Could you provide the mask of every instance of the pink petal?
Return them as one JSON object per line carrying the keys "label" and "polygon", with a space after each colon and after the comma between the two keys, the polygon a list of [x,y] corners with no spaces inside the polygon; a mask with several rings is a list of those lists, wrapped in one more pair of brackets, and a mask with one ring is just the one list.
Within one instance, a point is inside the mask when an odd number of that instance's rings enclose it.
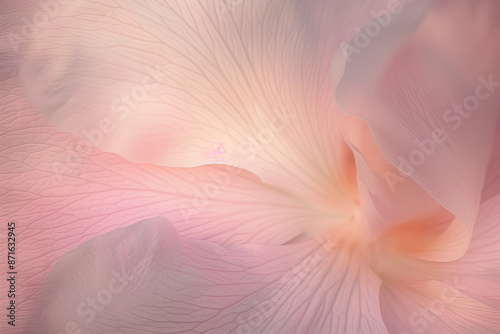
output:
{"label": "pink petal", "polygon": [[[386,28],[364,48],[350,58],[337,91],[340,108],[346,113],[366,120],[383,155],[403,172],[395,174],[404,178],[393,187],[408,187],[409,176],[448,210],[466,224],[470,235],[479,207],[483,182],[497,129],[498,107],[500,100],[496,83],[500,77],[500,68],[498,61],[499,41],[490,37],[499,33],[498,17],[499,9],[497,1],[468,2],[464,1],[439,1],[432,5],[425,19],[407,42],[404,37],[410,34],[415,26],[406,24],[412,20],[404,20]],[[454,104],[470,103],[467,108],[478,109],[469,114],[467,110],[463,115],[453,112]],[[418,23],[417,11],[413,11],[415,17],[414,22]],[[480,105],[471,107],[473,101]]]}
{"label": "pink petal", "polygon": [[[15,78],[15,72],[10,61],[2,60],[0,68],[0,76],[5,91],[0,91],[0,131],[3,139],[0,145],[0,215],[4,222],[12,221],[16,223],[22,257],[18,264],[18,270],[25,275],[18,283],[20,308],[28,309],[28,303],[52,266],[66,251],[96,235],[157,215],[168,215],[183,237],[204,239],[223,245],[244,243],[283,244],[295,239],[309,227],[311,221],[320,222],[322,218],[286,194],[263,183],[254,175],[244,170],[222,166],[206,166],[188,169],[168,168],[145,164],[133,164],[114,154],[104,153],[90,147],[76,137],[51,127],[26,100]],[[19,323],[27,321],[25,312],[18,312]],[[2,249],[6,249],[7,238],[1,238]],[[3,280],[0,287],[6,287],[7,281]]]}
{"label": "pink petal", "polygon": [[[431,261],[448,261],[460,258],[468,248],[470,236],[465,225],[438,202],[417,182],[398,170],[386,157],[378,146],[366,121],[355,117],[350,116],[343,119],[345,137],[354,154],[362,204],[372,235],[377,236],[378,241],[386,251],[408,258],[415,258]],[[388,26],[385,34],[392,34],[391,38],[392,42],[401,40],[401,35],[410,34],[417,26],[419,18],[426,13],[426,3],[418,3],[393,16],[390,21],[398,28]],[[379,17],[364,27],[373,27],[373,23],[379,24]],[[347,64],[355,58],[356,54],[352,54]]]}
{"label": "pink petal", "polygon": [[461,290],[469,295],[482,300],[487,301],[490,305],[494,305],[497,310],[500,310],[500,291],[498,288],[500,285],[500,212],[500,196],[498,195],[482,204],[478,218],[478,222],[475,227],[473,236],[470,248],[465,256],[458,260],[437,269],[447,274],[451,273],[460,274]]}
{"label": "pink petal", "polygon": [[487,171],[484,183],[482,194],[482,203],[490,199],[498,194],[498,189],[500,189],[500,132],[497,132],[495,141],[493,151],[490,158],[490,162]]}
{"label": "pink petal", "polygon": [[470,248],[465,256],[458,260],[448,263],[433,263],[421,264],[418,270],[406,274],[412,279],[385,281],[380,296],[381,309],[388,330],[400,333],[498,333],[500,329],[500,294],[498,288],[500,284],[500,226],[500,197],[498,195],[482,204],[474,230]]}
{"label": "pink petal", "polygon": [[[353,33],[353,27],[364,23],[371,16],[370,11],[386,7],[386,1],[365,2],[360,0],[348,3],[316,1],[305,8],[301,1],[257,1],[249,2],[237,1],[229,9],[220,1],[205,3],[171,1],[167,4],[146,1],[144,5],[122,0],[118,6],[114,1],[60,6],[57,13],[29,41],[18,46],[23,55],[22,78],[30,99],[39,107],[52,124],[85,138],[104,151],[115,152],[133,161],[180,167],[190,167],[215,163],[233,164],[254,172],[266,182],[289,187],[292,183],[295,192],[335,214],[351,200],[349,193],[353,182],[350,155],[341,138],[336,115],[332,112],[335,104],[329,80],[329,69],[332,56],[340,43]],[[331,203],[338,203],[333,210]]]}
{"label": "pink petal", "polygon": [[450,334],[461,333],[482,333],[495,334],[500,330],[500,312],[498,308],[494,308],[461,292],[456,286],[456,282],[448,280],[444,282],[436,280],[431,280],[416,287],[408,288],[395,288],[391,286],[383,286],[381,290],[381,311],[389,333],[407,334],[428,333]]}
{"label": "pink petal", "polygon": [[251,245],[222,247],[211,242],[182,239],[166,219],[160,217],[149,219],[93,239],[67,254],[54,266],[38,298],[41,308],[32,321],[33,327],[42,332],[58,332],[69,326],[91,332],[106,333],[281,333],[386,333],[378,308],[378,279],[355,261],[349,261],[341,249],[332,249],[333,244],[312,242],[281,246],[263,246]]}
{"label": "pink petal", "polygon": [[[412,179],[405,179],[398,173],[398,169],[385,157],[375,141],[368,125],[364,120],[349,116],[343,118],[344,128],[344,134],[347,142],[353,151],[356,163],[357,177],[359,185],[370,222],[374,231],[379,232],[389,225],[406,221],[410,219],[426,218],[441,208],[440,204],[416,182]],[[402,180],[406,181],[398,184]]]}
{"label": "pink petal", "polygon": [[408,179],[396,188],[392,181],[402,179],[396,167],[385,157],[377,146],[366,121],[352,117],[345,117],[344,122],[346,139],[354,153],[363,209],[372,235],[385,248],[392,248],[391,252],[395,251],[407,257],[414,257],[425,260],[434,261],[448,261],[458,259],[465,253],[469,246],[470,237],[466,225],[443,207],[413,179]]}

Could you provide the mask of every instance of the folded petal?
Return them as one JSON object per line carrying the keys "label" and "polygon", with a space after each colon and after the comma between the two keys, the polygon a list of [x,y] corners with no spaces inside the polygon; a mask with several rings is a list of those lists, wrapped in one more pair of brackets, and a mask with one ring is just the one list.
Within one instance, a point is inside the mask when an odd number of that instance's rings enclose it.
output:
{"label": "folded petal", "polygon": [[343,252],[332,243],[315,241],[301,244],[278,246],[245,245],[224,247],[205,241],[182,239],[165,218],[158,217],[145,220],[92,239],[66,254],[53,268],[38,297],[40,307],[33,319],[33,333],[57,332],[69,327],[75,330],[103,333],[179,333],[183,332],[196,333],[386,333],[378,308],[378,278],[354,261],[348,261]]}
{"label": "folded petal", "polygon": [[225,1],[172,1],[168,3],[121,1],[119,6],[114,1],[82,2],[60,5],[55,15],[24,43],[19,45],[22,55],[22,78],[30,99],[37,105],[52,124],[85,138],[104,151],[117,152],[129,160],[178,167],[190,167],[215,163],[233,164],[254,172],[266,182],[292,188],[306,200],[322,204],[329,210],[334,202],[339,208],[348,205],[353,180],[349,152],[342,140],[333,110],[334,102],[328,71],[332,56],[339,44],[352,33],[354,26],[363,24],[372,14],[387,5],[386,1],[353,1],[349,3],[316,1],[307,6],[300,1],[237,1],[228,6]]}
{"label": "folded petal", "polygon": [[498,194],[484,203],[481,208],[475,228],[470,248],[463,258],[435,269],[443,275],[458,275],[461,283],[461,291],[477,299],[479,299],[500,310],[500,293],[498,289],[500,283],[500,196]]}
{"label": "folded petal", "polygon": [[383,154],[381,150],[377,145],[366,121],[346,115],[343,119],[344,128],[343,132],[347,142],[353,152],[357,171],[357,179],[371,226],[374,232],[381,232],[385,227],[411,219],[422,218],[427,218],[442,207],[437,201],[415,181],[399,171]]}
{"label": "folded petal", "polygon": [[487,170],[482,193],[482,202],[485,202],[490,199],[494,197],[500,193],[500,132],[497,132],[493,150],[490,158],[490,162]]}
{"label": "folded petal", "polygon": [[[443,207],[423,186],[393,165],[378,146],[369,125],[365,120],[352,116],[344,116],[342,120],[344,136],[354,154],[360,193],[361,204],[365,213],[370,231],[384,250],[406,259],[415,258],[433,261],[448,261],[460,258],[469,247],[470,235],[462,221]],[[370,45],[381,38],[397,45],[415,30],[425,14],[428,6],[427,2],[420,2],[407,7],[399,13],[377,17],[367,24],[347,45],[351,47],[364,41]],[[344,44],[339,51],[341,56],[348,56],[345,60],[349,70],[352,62],[360,57],[362,52],[373,52],[381,50],[349,50]],[[373,35],[376,27],[381,35]],[[393,116],[387,115],[388,120],[394,120]],[[373,64],[361,64],[366,67]],[[380,48],[380,44],[373,47]],[[381,28],[383,22],[386,26]]]}
{"label": "folded petal", "polygon": [[[407,13],[413,20],[394,21],[357,52],[350,54],[337,90],[337,96],[341,110],[348,114],[366,120],[383,155],[402,172],[395,175],[401,179],[393,187],[405,187],[409,176],[448,210],[466,224],[471,234],[480,203],[482,187],[497,129],[498,109],[500,98],[498,91],[500,72],[497,59],[500,43],[490,37],[499,33],[498,15],[499,11],[498,1],[441,1],[433,3],[420,26],[421,20],[417,10]],[[361,39],[355,37],[348,46],[355,47]],[[359,34],[363,33],[370,29],[368,25]],[[412,34],[411,27],[418,29]],[[412,27],[407,22],[416,23]]]}
{"label": "folded petal", "polygon": [[380,296],[381,309],[388,330],[400,333],[496,333],[500,331],[500,295],[498,289],[500,282],[500,223],[500,197],[498,195],[482,204],[474,231],[469,251],[461,259],[447,263],[420,263],[419,270],[408,272],[405,280],[383,280],[383,286]]}
{"label": "folded petal", "polygon": [[[259,244],[283,244],[295,239],[311,227],[311,222],[321,222],[319,215],[288,195],[262,182],[258,177],[244,170],[213,165],[186,169],[160,167],[146,164],[133,164],[117,155],[102,152],[89,146],[81,139],[51,127],[26,99],[15,78],[15,70],[10,61],[3,59],[0,65],[1,87],[6,89],[0,91],[0,132],[3,138],[0,144],[0,216],[4,222],[15,222],[22,258],[18,265],[20,273],[30,273],[19,282],[21,308],[30,299],[54,263],[68,250],[96,235],[156,215],[168,215],[183,237],[204,239],[220,244],[254,243]],[[26,313],[19,312],[19,322],[25,321]],[[2,249],[6,249],[7,238],[1,238]],[[2,286],[8,283],[3,279]]]}
{"label": "folded petal", "polygon": [[[391,253],[398,252],[398,256],[411,257],[432,261],[447,261],[459,259],[468,249],[470,241],[470,235],[465,224],[447,210],[416,182],[402,173],[385,157],[376,143],[366,122],[360,119],[352,117],[344,117],[346,140],[354,154],[362,204],[370,232],[380,245]],[[402,180],[404,181],[396,187],[395,185]]]}
{"label": "folded petal", "polygon": [[397,288],[390,286],[383,286],[381,290],[381,311],[389,332],[404,334],[431,333],[449,334],[462,333],[486,333],[491,334],[498,333],[500,326],[500,310],[467,295],[454,286],[455,281],[443,281],[431,280],[412,288]]}

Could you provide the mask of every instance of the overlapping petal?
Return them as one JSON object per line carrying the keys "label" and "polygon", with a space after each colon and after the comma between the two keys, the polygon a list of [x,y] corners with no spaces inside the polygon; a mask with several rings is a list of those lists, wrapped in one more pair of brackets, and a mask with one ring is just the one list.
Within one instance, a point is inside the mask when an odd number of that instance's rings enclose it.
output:
{"label": "overlapping petal", "polygon": [[378,278],[359,263],[350,259],[333,243],[316,241],[282,246],[243,245],[223,247],[207,241],[182,239],[165,218],[158,217],[146,220],[92,239],[66,255],[55,265],[41,292],[41,305],[38,316],[33,317],[35,333],[52,332],[67,328],[84,329],[90,332],[109,333],[117,332],[190,333],[387,333],[378,308]]}
{"label": "overlapping petal", "polygon": [[349,152],[341,138],[329,76],[330,61],[339,44],[353,33],[353,26],[364,24],[370,17],[370,10],[376,11],[387,6],[386,1],[355,1],[348,3],[316,1],[305,7],[301,1],[235,1],[206,2],[188,1],[171,1],[167,4],[151,1],[140,4],[131,1],[74,2],[60,6],[57,14],[26,43],[18,45],[23,55],[22,77],[30,99],[39,107],[52,124],[88,139],[96,146],[106,151],[116,152],[135,162],[146,162],[175,167],[190,167],[214,163],[229,163],[250,170],[267,182],[289,188],[324,210],[349,205],[353,177]]}
{"label": "overlapping petal", "polygon": [[498,287],[500,283],[500,262],[498,256],[500,252],[500,199],[498,195],[482,204],[474,232],[470,248],[464,257],[456,261],[438,264],[428,263],[419,267],[421,270],[409,273],[410,280],[397,280],[384,282],[381,292],[381,310],[389,331],[403,333],[497,333],[500,329],[500,296],[498,292]]}
{"label": "overlapping petal", "polygon": [[[490,38],[500,32],[497,17],[499,2],[491,1],[476,2],[468,1],[439,1],[432,4],[425,19],[408,40],[403,38],[405,25],[395,24],[384,29],[363,48],[351,53],[337,91],[340,108],[346,113],[366,120],[382,153],[401,172],[388,169],[386,174],[379,175],[386,188],[408,187],[408,181],[415,180],[420,186],[466,225],[471,235],[481,199],[481,193],[496,134],[500,96],[498,92],[500,73],[497,58],[500,47],[498,40]],[[390,206],[390,197],[382,198],[380,194],[375,205],[382,208]],[[365,157],[369,152],[360,150]],[[484,50],[479,53],[474,50]]]}
{"label": "overlapping petal", "polygon": [[[1,94],[2,169],[1,216],[17,223],[24,249],[19,271],[31,274],[22,284],[20,323],[30,324],[32,332],[86,329],[96,332],[164,332],[361,333],[462,331],[494,333],[499,330],[499,296],[492,292],[499,282],[496,239],[498,134],[498,44],[489,38],[499,32],[493,16],[499,5],[492,1],[420,1],[400,12],[408,2],[359,2],[240,1],[202,2],[193,1],[135,2],[90,1],[31,3],[28,9],[12,11],[3,22],[0,47],[1,77],[5,89]],[[353,54],[342,43],[357,25],[363,27],[350,43],[354,43],[375,23],[384,26]],[[328,254],[308,238],[326,230],[337,242]],[[335,101],[329,70],[331,57],[338,46],[341,57],[334,60],[333,81],[339,102]],[[480,55],[462,47],[466,43],[486,50]],[[456,30],[465,17],[470,23],[468,32]],[[38,110],[54,125],[72,134],[50,127]],[[57,260],[41,291],[35,293]],[[384,284],[379,305],[378,297],[380,278]],[[476,227],[476,216],[480,203],[483,207]],[[19,56],[16,67],[11,55]]]}
{"label": "overlapping petal", "polygon": [[[408,177],[403,178],[396,167],[386,158],[378,147],[365,120],[347,116],[344,120],[346,126],[344,131],[347,142],[353,150],[356,163],[357,175],[360,191],[361,204],[365,213],[370,232],[375,237],[381,238],[379,242],[386,243],[385,247],[392,247],[409,256],[432,261],[447,261],[459,259],[467,250],[469,246],[470,236],[467,226],[439,203],[414,180]],[[401,183],[395,188],[397,181]]]}
{"label": "overlapping petal", "polygon": [[[67,251],[89,238],[152,216],[168,215],[183,237],[202,239],[225,245],[242,243],[283,244],[300,237],[313,221],[320,222],[323,218],[295,199],[267,184],[248,171],[224,166],[207,166],[183,169],[162,167],[146,164],[133,164],[117,155],[101,152],[74,136],[51,127],[25,98],[22,88],[17,84],[15,69],[10,61],[4,60],[1,64],[2,91],[0,97],[2,107],[0,129],[3,138],[0,147],[1,200],[0,215],[3,221],[15,221],[22,259],[18,264],[19,272],[27,276],[20,280],[18,301],[23,309],[28,310],[33,295],[54,263]],[[20,323],[26,322],[27,313],[23,312],[18,315]],[[7,237],[0,242],[6,247]],[[7,281],[3,280],[1,286],[6,287]]]}
{"label": "overlapping petal", "polygon": [[493,145],[494,145],[487,170],[482,193],[482,203],[492,198],[497,195],[500,188],[500,132],[497,132],[495,140]]}

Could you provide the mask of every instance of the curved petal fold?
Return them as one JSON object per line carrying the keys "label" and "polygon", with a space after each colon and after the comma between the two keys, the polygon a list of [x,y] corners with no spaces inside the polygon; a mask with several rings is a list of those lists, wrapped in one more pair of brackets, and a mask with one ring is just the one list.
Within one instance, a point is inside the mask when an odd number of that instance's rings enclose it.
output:
{"label": "curved petal fold", "polygon": [[[283,244],[295,239],[311,226],[311,222],[321,222],[321,216],[286,194],[263,182],[253,174],[241,169],[215,165],[184,169],[160,167],[148,164],[134,164],[115,154],[103,153],[77,137],[51,127],[27,100],[17,81],[13,64],[5,59],[1,62],[0,75],[4,89],[0,91],[0,131],[2,138],[0,145],[0,216],[3,221],[14,222],[22,248],[22,260],[18,262],[19,272],[30,272],[29,276],[19,282],[20,293],[18,300],[21,308],[29,301],[54,263],[68,250],[96,235],[154,216],[168,215],[182,237],[202,239],[223,245],[244,243],[267,244]],[[26,313],[19,313],[19,323],[25,322]],[[6,247],[7,237],[0,242]],[[6,280],[0,285],[5,288]]]}
{"label": "curved petal fold", "polygon": [[373,15],[388,6],[387,1],[313,2],[305,8],[302,1],[267,1],[214,1],[205,2],[189,1],[172,1],[168,3],[123,1],[118,5],[112,1],[89,2],[77,1],[59,6],[58,12],[25,43],[20,45],[22,78],[30,99],[54,125],[88,140],[95,146],[105,151],[118,153],[131,161],[175,167],[193,167],[212,163],[232,164],[255,173],[266,182],[282,186],[294,185],[294,190],[308,200],[331,207],[333,202],[342,204],[351,175],[345,167],[350,158],[342,141],[336,116],[332,111],[335,104],[328,71],[332,56],[342,41],[349,37],[356,25],[361,25]]}
{"label": "curved petal fold", "polygon": [[500,248],[500,197],[498,195],[482,204],[469,249],[461,259],[447,263],[434,263],[430,262],[421,266],[419,271],[408,273],[412,280],[384,282],[380,295],[381,311],[388,330],[400,333],[497,333],[500,329],[500,296],[498,289],[500,282],[500,261],[498,256]]}
{"label": "curved petal fold", "polygon": [[[414,180],[444,207],[466,224],[471,235],[481,200],[481,192],[497,129],[500,77],[500,68],[497,61],[500,43],[490,37],[499,34],[498,14],[500,9],[497,1],[440,1],[432,3],[424,12],[425,18],[415,16],[416,11],[407,14],[415,19],[413,26],[402,21],[386,28],[358,53],[352,55],[346,65],[337,90],[337,96],[340,109],[347,114],[366,120],[377,144],[383,154],[399,171],[395,174],[393,187],[407,187],[406,182]],[[484,50],[479,53],[474,50]]]}
{"label": "curved petal fold", "polygon": [[493,150],[490,158],[490,162],[487,169],[486,175],[482,192],[482,202],[485,202],[499,194],[500,184],[500,132],[497,132]]}
{"label": "curved petal fold", "polygon": [[223,247],[207,241],[182,239],[166,218],[158,217],[145,220],[92,239],[66,254],[52,269],[38,297],[41,307],[37,316],[33,316],[38,332],[49,332],[61,330],[67,326],[92,332],[113,333],[157,332],[166,333],[312,333],[386,333],[378,308],[378,278],[348,260],[334,245],[326,240],[322,243],[315,241],[295,245],[273,246],[243,245]]}
{"label": "curved petal fold", "polygon": [[[458,218],[449,212],[416,182],[412,178],[404,179],[402,174],[382,153],[376,144],[367,123],[363,120],[349,116],[344,118],[345,127],[344,132],[346,141],[354,153],[360,194],[361,204],[365,213],[370,232],[385,249],[393,248],[393,250],[408,256],[430,261],[446,261],[455,260],[464,255],[470,245],[470,235],[466,225]],[[405,180],[400,185],[395,186],[400,180]]]}

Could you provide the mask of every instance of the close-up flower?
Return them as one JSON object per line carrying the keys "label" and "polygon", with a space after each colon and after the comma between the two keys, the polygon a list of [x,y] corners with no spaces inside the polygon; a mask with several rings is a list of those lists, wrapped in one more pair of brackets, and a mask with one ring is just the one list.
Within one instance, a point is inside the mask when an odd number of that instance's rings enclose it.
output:
{"label": "close-up flower", "polygon": [[0,193],[2,276],[0,285],[1,333],[80,334],[206,333],[325,334],[500,333],[500,3],[496,0],[32,0],[20,2],[4,0],[0,5]]}

